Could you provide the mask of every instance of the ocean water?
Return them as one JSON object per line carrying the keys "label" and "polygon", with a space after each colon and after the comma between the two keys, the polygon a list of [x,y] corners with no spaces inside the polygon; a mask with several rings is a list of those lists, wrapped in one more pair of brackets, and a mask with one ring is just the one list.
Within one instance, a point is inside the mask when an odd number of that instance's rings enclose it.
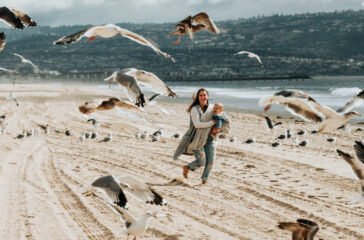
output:
{"label": "ocean water", "polygon": [[[286,80],[264,81],[257,81],[206,83],[200,82],[184,84],[180,83],[171,86],[173,90],[177,93],[179,97],[187,102],[192,101],[192,95],[201,87],[205,87],[209,92],[211,102],[221,102],[228,107],[249,111],[261,111],[262,109],[258,105],[259,100],[272,95],[276,92],[285,89],[296,89],[305,91],[312,96],[315,100],[336,110],[343,105],[352,97],[358,94],[364,87],[364,76],[350,76],[348,77],[315,77],[312,79],[293,81]],[[362,105],[354,109],[363,115],[359,120],[364,120],[364,103]],[[282,106],[274,106],[271,111],[280,112],[286,111]]]}

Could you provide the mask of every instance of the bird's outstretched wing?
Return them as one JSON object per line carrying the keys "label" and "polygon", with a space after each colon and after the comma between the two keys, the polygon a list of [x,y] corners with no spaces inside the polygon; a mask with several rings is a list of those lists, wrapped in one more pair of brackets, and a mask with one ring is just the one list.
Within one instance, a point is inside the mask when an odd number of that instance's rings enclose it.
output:
{"label": "bird's outstretched wing", "polygon": [[127,199],[119,184],[113,176],[110,175],[108,176],[101,177],[95,180],[92,184],[93,187],[96,187],[101,189],[105,191],[106,195],[109,197],[112,202],[123,208],[125,208],[127,203]]}
{"label": "bird's outstretched wing", "polygon": [[10,26],[14,28],[21,29],[25,28],[20,18],[15,15],[9,8],[5,7],[0,7],[0,20],[1,20]]}
{"label": "bird's outstretched wing", "polygon": [[16,15],[14,16],[18,17],[25,26],[29,27],[29,26],[33,27],[37,26],[37,23],[30,17],[25,13],[17,9],[13,8],[10,10]]}
{"label": "bird's outstretched wing", "polygon": [[359,179],[363,180],[364,178],[364,167],[363,163],[359,161],[359,160],[347,153],[342,151],[343,150],[338,149],[336,150],[339,155],[340,156],[350,165],[353,171],[358,178]]}
{"label": "bird's outstretched wing", "polygon": [[87,28],[75,33],[65,36],[64,36],[57,40],[52,43],[56,45],[61,45],[73,43],[78,42],[91,27],[89,28]]}
{"label": "bird's outstretched wing", "polygon": [[143,85],[145,85],[153,89],[154,91],[155,92],[166,96],[177,97],[176,93],[173,92],[170,87],[166,84],[158,77],[153,73],[142,70],[136,70],[128,73],[134,75],[139,82]]}
{"label": "bird's outstretched wing", "polygon": [[353,97],[342,107],[337,110],[338,113],[344,114],[348,112],[354,108],[359,106],[363,103],[364,99],[364,91],[363,89],[360,93]]}
{"label": "bird's outstretched wing", "polygon": [[[364,164],[364,148],[364,144],[360,141],[355,141],[355,146],[354,146],[357,158]],[[363,164],[363,169],[364,167],[364,166]]]}
{"label": "bird's outstretched wing", "polygon": [[168,54],[162,51],[158,48],[151,42],[146,39],[142,36],[138,34],[123,28],[117,27],[118,30],[121,36],[125,37],[129,39],[142,45],[150,47],[150,48],[158,54],[166,58],[171,60],[171,61],[175,62],[174,58],[172,57]]}
{"label": "bird's outstretched wing", "polygon": [[163,198],[163,197],[150,187],[143,182],[142,182],[131,176],[126,176],[118,178],[118,181],[122,187],[142,201],[146,203],[160,205],[166,205],[166,201]]}
{"label": "bird's outstretched wing", "polygon": [[204,24],[208,31],[218,34],[220,33],[220,31],[217,27],[213,21],[208,15],[208,14],[204,12],[200,12],[192,17],[192,19],[195,23],[200,24]]}

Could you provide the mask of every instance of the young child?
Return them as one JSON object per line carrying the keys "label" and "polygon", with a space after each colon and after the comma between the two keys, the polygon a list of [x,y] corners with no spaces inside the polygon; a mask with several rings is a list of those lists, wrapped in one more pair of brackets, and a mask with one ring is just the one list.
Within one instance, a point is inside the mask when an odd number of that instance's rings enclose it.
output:
{"label": "young child", "polygon": [[217,132],[218,133],[222,126],[224,119],[222,116],[224,112],[223,111],[223,107],[224,107],[222,103],[216,103],[215,105],[214,103],[213,114],[212,118],[216,123],[211,130],[210,134],[213,136],[216,136]]}

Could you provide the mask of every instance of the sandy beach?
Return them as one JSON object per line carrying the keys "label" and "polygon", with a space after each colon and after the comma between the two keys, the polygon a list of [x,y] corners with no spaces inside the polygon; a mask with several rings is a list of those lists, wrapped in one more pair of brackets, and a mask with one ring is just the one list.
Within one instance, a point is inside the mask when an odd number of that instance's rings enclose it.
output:
{"label": "sandy beach", "polygon": [[[134,199],[129,206],[130,212],[137,217],[149,209],[158,210],[163,216],[151,220],[149,229],[139,239],[163,239],[167,240],[188,239],[291,239],[291,233],[277,228],[279,221],[294,221],[298,218],[306,218],[316,222],[321,226],[316,239],[364,239],[364,202],[355,204],[350,203],[359,192],[359,185],[350,167],[336,153],[337,148],[354,154],[353,144],[364,137],[363,131],[354,132],[360,125],[351,125],[352,132],[342,131],[326,134],[299,136],[299,140],[310,139],[307,147],[294,146],[294,138],[282,140],[282,145],[276,148],[270,146],[277,136],[290,127],[295,131],[302,129],[314,130],[316,125],[299,122],[289,118],[277,119],[285,123],[272,133],[267,128],[263,118],[255,114],[239,112],[228,112],[232,122],[231,135],[238,139],[231,143],[228,138],[218,140],[217,157],[207,185],[201,185],[202,169],[191,173],[184,184],[172,184],[171,180],[182,177],[182,166],[192,160],[192,156],[182,156],[177,162],[171,159],[180,139],[171,138],[174,133],[182,134],[188,129],[189,117],[185,110],[188,106],[175,100],[171,104],[167,98],[158,100],[158,105],[148,105],[144,111],[111,110],[92,114],[101,124],[96,128],[87,121],[88,117],[78,112],[78,106],[87,101],[106,99],[112,96],[123,96],[120,88],[98,89],[90,85],[64,84],[2,84],[0,94],[0,115],[6,114],[7,134],[0,136],[0,239],[126,239],[124,223],[105,203],[102,198],[83,196],[96,178],[106,175],[132,175],[152,185],[169,202],[165,207],[149,206]],[[36,128],[38,124],[49,124],[51,133],[19,139],[15,137],[24,130]],[[150,134],[159,129],[164,131],[159,143],[135,138],[135,133],[146,131]],[[82,132],[98,131],[99,138],[79,141]],[[6,98],[11,90],[19,102],[19,106]],[[113,135],[113,142],[100,142],[110,131]],[[246,144],[245,139],[256,137],[256,144]],[[326,142],[328,137],[337,137],[336,143]],[[65,128],[70,128],[71,136],[64,135]]]}

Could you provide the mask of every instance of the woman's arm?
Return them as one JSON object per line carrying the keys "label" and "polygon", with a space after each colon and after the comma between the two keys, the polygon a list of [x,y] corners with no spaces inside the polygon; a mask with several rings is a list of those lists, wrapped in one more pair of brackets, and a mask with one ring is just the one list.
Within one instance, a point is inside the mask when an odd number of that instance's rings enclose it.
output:
{"label": "woman's arm", "polygon": [[200,121],[200,117],[197,109],[195,108],[197,107],[193,107],[191,110],[191,118],[193,123],[196,129],[197,128],[206,128],[210,127],[214,125],[214,121],[210,120],[212,121],[202,122]]}

